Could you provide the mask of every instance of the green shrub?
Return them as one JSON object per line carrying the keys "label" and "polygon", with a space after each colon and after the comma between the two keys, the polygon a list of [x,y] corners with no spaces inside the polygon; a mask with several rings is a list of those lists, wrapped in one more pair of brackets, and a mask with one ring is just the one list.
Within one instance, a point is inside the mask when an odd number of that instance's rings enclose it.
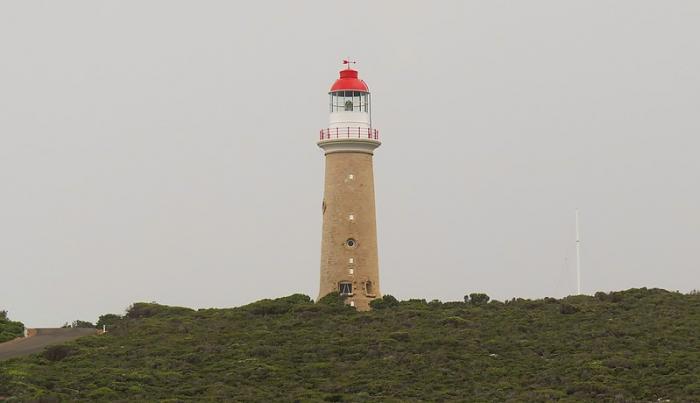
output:
{"label": "green shrub", "polygon": [[101,387],[91,391],[86,396],[91,399],[103,400],[108,399],[112,399],[118,396],[117,392],[108,387]]}
{"label": "green shrub", "polygon": [[175,316],[194,311],[191,308],[163,306],[156,303],[148,303],[138,302],[130,306],[127,310],[126,317],[131,319],[146,318],[158,315],[163,316]]}
{"label": "green shrub", "polygon": [[11,340],[23,336],[25,327],[21,322],[13,321],[9,320],[7,313],[7,311],[2,310],[4,311],[0,311],[0,343]]}
{"label": "green shrub", "polygon": [[444,303],[438,299],[434,299],[430,301],[429,300],[428,305],[431,307],[435,308],[439,307]]}
{"label": "green shrub", "polygon": [[380,298],[372,300],[369,304],[371,309],[375,309],[378,310],[390,308],[394,307],[399,306],[399,302],[396,298],[392,296],[387,294]]}
{"label": "green shrub", "polygon": [[487,294],[483,293],[471,293],[470,295],[469,293],[470,303],[473,305],[477,305],[477,306],[486,304],[489,302],[490,298]]}
{"label": "green shrub", "polygon": [[382,297],[382,298],[387,305],[390,306],[397,306],[399,305],[399,301],[394,297],[391,295],[387,294]]}
{"label": "green shrub", "polygon": [[343,295],[336,291],[327,294],[316,302],[319,304],[335,306],[344,306],[347,296]]}
{"label": "green shrub", "polygon": [[283,297],[276,299],[276,301],[282,301],[286,302],[290,304],[312,304],[313,302],[312,298],[307,295],[298,293],[289,296]]}
{"label": "green shrub", "polygon": [[404,331],[396,331],[398,332],[394,332],[390,333],[389,337],[395,340],[400,341],[407,341],[411,338],[410,337],[409,333]]}
{"label": "green shrub", "polygon": [[602,292],[599,291],[594,294],[594,296],[597,300],[607,302],[617,303],[621,302],[623,298],[622,299],[623,294],[620,292],[612,292],[608,293]]}
{"label": "green shrub", "polygon": [[445,318],[440,321],[441,324],[456,327],[461,327],[467,325],[469,322],[465,319],[461,317],[455,316],[451,316],[446,318]]}
{"label": "green shrub", "polygon": [[329,307],[323,304],[307,304],[309,305],[303,304],[305,305],[297,305],[293,306],[291,311],[298,314],[312,316],[320,314],[327,311]]}
{"label": "green shrub", "polygon": [[60,361],[66,358],[75,352],[75,349],[69,346],[65,345],[53,345],[46,348],[43,353],[44,358],[50,361]]}
{"label": "green shrub", "polygon": [[242,308],[256,315],[280,315],[289,312],[298,305],[311,305],[312,301],[310,297],[302,294],[295,294],[290,296],[272,300],[268,299],[261,300],[245,306]]}
{"label": "green shrub", "polygon": [[560,313],[565,314],[572,314],[576,313],[580,311],[580,309],[575,306],[566,303],[562,303],[560,306]]}
{"label": "green shrub", "polygon": [[92,323],[88,321],[77,320],[73,322],[71,326],[73,328],[95,328],[95,325]]}
{"label": "green shrub", "polygon": [[101,329],[104,325],[108,330],[118,325],[123,319],[120,315],[112,314],[106,314],[100,316],[96,325],[96,327]]}

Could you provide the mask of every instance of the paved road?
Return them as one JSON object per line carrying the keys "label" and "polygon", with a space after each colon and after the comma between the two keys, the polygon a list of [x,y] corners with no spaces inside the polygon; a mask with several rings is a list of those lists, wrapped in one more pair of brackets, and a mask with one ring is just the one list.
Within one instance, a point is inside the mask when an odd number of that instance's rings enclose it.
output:
{"label": "paved road", "polygon": [[36,335],[28,338],[18,339],[3,343],[0,343],[0,361],[15,357],[41,352],[46,346],[60,343],[76,339],[80,337],[97,333],[96,329],[86,328],[51,328],[49,329],[36,329]]}

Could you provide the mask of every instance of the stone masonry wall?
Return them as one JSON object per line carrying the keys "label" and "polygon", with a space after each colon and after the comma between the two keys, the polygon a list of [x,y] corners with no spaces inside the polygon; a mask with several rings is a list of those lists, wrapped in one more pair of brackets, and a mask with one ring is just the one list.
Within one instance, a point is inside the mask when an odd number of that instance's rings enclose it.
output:
{"label": "stone masonry wall", "polygon": [[[377,242],[372,154],[356,152],[340,152],[326,155],[324,199],[323,204],[323,219],[320,288],[319,299],[332,291],[339,291],[340,282],[351,282],[353,294],[347,298],[348,304],[352,301],[358,310],[369,310],[369,301],[381,296],[379,288]],[[348,239],[354,240],[354,245],[349,245]]]}

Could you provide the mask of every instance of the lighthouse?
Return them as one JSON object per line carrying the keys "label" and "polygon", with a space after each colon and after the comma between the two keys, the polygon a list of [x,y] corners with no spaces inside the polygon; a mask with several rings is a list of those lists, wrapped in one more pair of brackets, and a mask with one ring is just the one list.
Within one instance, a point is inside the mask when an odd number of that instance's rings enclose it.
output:
{"label": "lighthouse", "polygon": [[320,131],[318,145],[325,153],[325,178],[322,208],[323,221],[322,232],[319,299],[332,292],[337,292],[346,297],[345,301],[359,310],[369,310],[370,301],[380,296],[373,168],[373,152],[380,144],[378,131],[372,127],[370,91],[366,83],[358,77],[358,71],[349,67],[352,62],[346,60],[347,68],[340,71],[340,76],[332,85],[329,92],[329,126]]}

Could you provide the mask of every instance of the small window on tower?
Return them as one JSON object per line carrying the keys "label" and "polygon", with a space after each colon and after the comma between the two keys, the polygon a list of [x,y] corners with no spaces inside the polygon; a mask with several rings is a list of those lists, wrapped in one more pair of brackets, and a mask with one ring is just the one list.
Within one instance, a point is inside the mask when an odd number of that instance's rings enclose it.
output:
{"label": "small window on tower", "polygon": [[339,291],[341,295],[352,295],[352,283],[348,282],[342,282],[340,283],[339,284]]}
{"label": "small window on tower", "polygon": [[355,239],[351,238],[350,238],[346,240],[345,245],[349,248],[354,248],[357,246],[357,242]]}
{"label": "small window on tower", "polygon": [[351,264],[355,263],[354,262],[354,258],[352,257],[351,257],[348,259],[348,263]]}
{"label": "small window on tower", "polygon": [[348,220],[352,222],[353,220],[354,222],[355,218],[354,214],[349,214],[348,216]]}
{"label": "small window on tower", "polygon": [[374,294],[373,285],[371,281],[366,281],[365,284],[365,294],[369,296],[375,295]]}

